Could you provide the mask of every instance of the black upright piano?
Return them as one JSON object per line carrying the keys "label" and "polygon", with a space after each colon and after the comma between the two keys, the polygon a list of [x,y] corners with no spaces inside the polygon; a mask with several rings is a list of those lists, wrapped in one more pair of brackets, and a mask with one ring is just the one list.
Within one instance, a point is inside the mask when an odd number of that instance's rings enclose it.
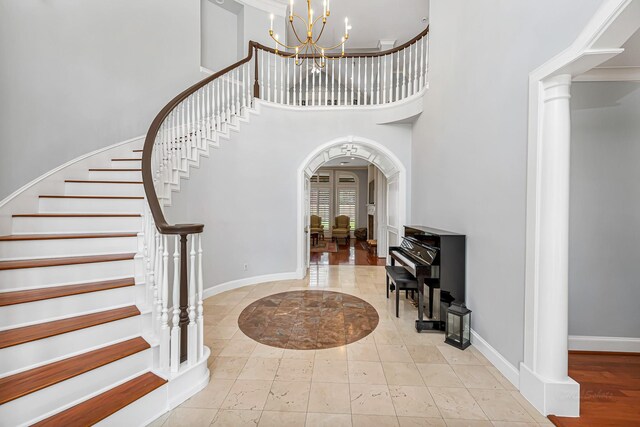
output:
{"label": "black upright piano", "polygon": [[465,235],[423,226],[405,226],[403,239],[400,246],[389,246],[389,252],[392,267],[397,262],[416,278],[418,285],[418,320],[416,320],[416,328],[418,332],[425,330],[445,330],[444,319],[436,320],[424,320],[424,297],[425,285],[428,289],[429,295],[428,317],[433,319],[434,289],[440,289],[441,300],[460,302],[465,302],[465,268],[466,260]]}

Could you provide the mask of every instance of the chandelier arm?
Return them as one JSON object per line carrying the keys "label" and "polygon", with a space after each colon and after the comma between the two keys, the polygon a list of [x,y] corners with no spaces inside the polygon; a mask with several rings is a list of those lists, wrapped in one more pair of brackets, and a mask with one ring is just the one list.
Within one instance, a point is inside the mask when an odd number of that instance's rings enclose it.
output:
{"label": "chandelier arm", "polygon": [[[294,25],[293,20],[290,20],[289,22],[291,26],[295,36],[300,43],[300,47],[309,41],[304,41],[300,38]],[[296,14],[293,14],[294,18],[297,18],[301,20],[305,25],[305,27],[307,27],[307,23],[306,22],[303,18]]]}
{"label": "chandelier arm", "polygon": [[[324,31],[326,24],[326,19],[323,19],[323,24],[320,32],[317,37],[315,42],[314,43],[315,45],[317,41],[319,41]],[[315,27],[315,23],[314,21],[314,25]]]}
{"label": "chandelier arm", "polygon": [[281,42],[272,35],[269,36],[277,43],[277,44],[286,48],[287,49],[294,49],[302,47],[304,44],[304,43],[300,45],[296,46],[289,46]]}

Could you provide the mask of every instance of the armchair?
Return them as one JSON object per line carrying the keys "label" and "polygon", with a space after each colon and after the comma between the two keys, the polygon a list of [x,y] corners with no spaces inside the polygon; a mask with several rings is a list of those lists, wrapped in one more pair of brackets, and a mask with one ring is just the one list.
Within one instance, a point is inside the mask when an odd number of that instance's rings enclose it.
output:
{"label": "armchair", "polygon": [[310,233],[318,233],[318,235],[323,241],[324,239],[324,227],[322,224],[322,219],[320,216],[316,215],[311,215],[310,218]]}
{"label": "armchair", "polygon": [[332,226],[332,240],[338,241],[336,240],[340,238],[345,239],[345,243],[348,243],[350,239],[350,218],[345,215],[340,215],[335,218],[335,225]]}

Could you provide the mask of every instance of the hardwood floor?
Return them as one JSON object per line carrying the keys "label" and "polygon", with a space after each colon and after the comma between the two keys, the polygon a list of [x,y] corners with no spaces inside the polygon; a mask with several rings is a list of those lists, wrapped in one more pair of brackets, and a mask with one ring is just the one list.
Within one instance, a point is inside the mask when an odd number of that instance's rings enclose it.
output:
{"label": "hardwood floor", "polygon": [[580,384],[581,401],[580,418],[548,417],[556,426],[566,427],[583,426],[640,426],[640,354],[576,352],[569,352],[569,375]]}
{"label": "hardwood floor", "polygon": [[310,263],[313,265],[358,265],[373,266],[377,265],[381,266],[385,266],[385,259],[371,254],[367,249],[365,241],[359,241],[351,238],[350,245],[344,244],[341,239],[338,245],[338,251],[335,253],[322,252],[324,253],[310,253]]}

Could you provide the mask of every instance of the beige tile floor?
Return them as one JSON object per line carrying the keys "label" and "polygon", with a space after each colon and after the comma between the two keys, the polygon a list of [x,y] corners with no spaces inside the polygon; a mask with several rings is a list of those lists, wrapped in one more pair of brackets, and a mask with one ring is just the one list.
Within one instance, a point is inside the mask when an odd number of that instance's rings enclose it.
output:
{"label": "beige tile floor", "polygon": [[[175,427],[180,426],[275,426],[279,427],[298,426],[356,427],[363,426],[514,426],[553,425],[532,407],[504,377],[473,346],[462,352],[443,343],[443,334],[415,333],[416,309],[402,298],[399,319],[394,316],[394,301],[385,299],[384,267],[352,266],[313,266],[307,279],[259,284],[218,294],[205,301],[205,342],[212,352],[209,364],[212,379],[207,387],[177,408],[156,420],[151,426]],[[245,336],[236,325],[240,311],[255,300],[274,293],[312,288],[326,288],[354,295],[367,301],[375,307],[380,317],[379,325],[372,334],[355,343],[329,350],[285,350],[262,345]]]}

